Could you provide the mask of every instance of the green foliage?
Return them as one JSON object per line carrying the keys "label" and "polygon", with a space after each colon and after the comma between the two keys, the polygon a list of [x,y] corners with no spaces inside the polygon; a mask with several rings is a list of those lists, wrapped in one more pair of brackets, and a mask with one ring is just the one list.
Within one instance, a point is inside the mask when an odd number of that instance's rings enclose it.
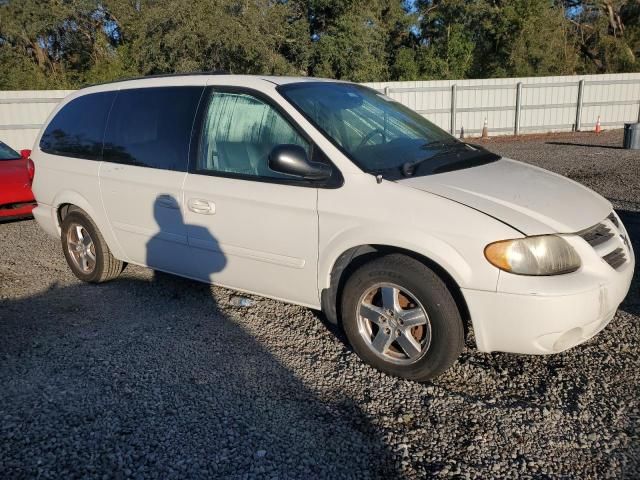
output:
{"label": "green foliage", "polygon": [[408,36],[410,16],[402,9],[401,2],[388,0],[372,0],[368,2],[343,0],[339,2],[330,2],[326,0],[309,1],[312,32],[312,37],[315,41],[310,73],[317,76],[343,78],[361,82],[390,80],[390,67],[394,53],[402,46],[403,36]]}
{"label": "green foliage", "polygon": [[557,0],[558,6],[565,8],[569,15],[571,33],[575,39],[579,50],[576,69],[578,73],[599,73],[640,71],[640,0]]}
{"label": "green foliage", "polygon": [[511,75],[523,77],[528,76],[553,75],[570,75],[576,72],[578,57],[577,44],[570,32],[570,28],[561,10],[548,8],[548,2],[530,2],[528,12],[515,12],[516,15],[526,15],[523,23],[513,37],[513,41],[509,49],[507,64],[507,72]]}
{"label": "green foliage", "polygon": [[397,50],[392,67],[392,76],[395,80],[402,81],[409,81],[417,79],[420,75],[420,71],[416,57],[416,52],[412,49],[403,45]]}
{"label": "green foliage", "polygon": [[640,71],[640,0],[184,0],[0,0],[0,89],[70,88],[127,77],[152,74],[223,69],[234,73],[310,75],[365,81],[471,78]]}
{"label": "green foliage", "polygon": [[432,37],[427,44],[420,47],[418,51],[417,60],[421,73],[420,77],[426,79],[467,78],[473,66],[476,43],[462,24],[452,24],[444,28],[442,34],[437,37]]}
{"label": "green foliage", "polygon": [[132,62],[141,74],[223,69],[236,73],[275,74],[296,74],[305,73],[308,67],[308,30],[299,28],[300,16],[294,3],[277,3],[267,0],[245,1],[206,1],[176,2],[168,0],[158,1],[147,8],[131,41]]}
{"label": "green foliage", "polygon": [[27,88],[32,89],[46,89],[57,88],[47,82],[47,78],[39,68],[31,61],[27,57],[18,54],[6,45],[0,46],[0,63],[3,74],[0,77],[0,90],[19,90]]}
{"label": "green foliage", "polygon": [[[422,49],[428,50],[424,56],[427,60],[422,69],[424,77],[447,78],[520,76],[527,75],[570,74],[573,70],[577,52],[573,39],[567,36],[569,22],[561,8],[556,7],[548,0],[456,0],[442,1],[430,0],[419,3],[422,14]],[[444,65],[437,61],[444,60]]]}

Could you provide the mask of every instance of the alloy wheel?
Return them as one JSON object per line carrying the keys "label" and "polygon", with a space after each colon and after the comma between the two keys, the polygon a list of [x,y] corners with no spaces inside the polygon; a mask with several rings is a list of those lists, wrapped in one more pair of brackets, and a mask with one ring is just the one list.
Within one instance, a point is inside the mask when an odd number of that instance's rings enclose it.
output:
{"label": "alloy wheel", "polygon": [[427,312],[414,295],[406,289],[390,283],[381,283],[373,286],[364,292],[358,304],[357,311],[358,330],[367,345],[375,354],[392,363],[405,365],[414,363],[425,355],[431,345],[431,326]]}
{"label": "alloy wheel", "polygon": [[67,249],[74,264],[79,269],[84,273],[89,274],[95,269],[96,263],[95,245],[88,231],[80,224],[73,223],[68,230],[67,235]]}

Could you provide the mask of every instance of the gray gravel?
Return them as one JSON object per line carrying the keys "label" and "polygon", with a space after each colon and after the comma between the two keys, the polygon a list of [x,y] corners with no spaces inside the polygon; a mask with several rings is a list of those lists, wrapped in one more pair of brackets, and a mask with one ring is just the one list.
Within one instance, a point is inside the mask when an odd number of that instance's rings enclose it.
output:
{"label": "gray gravel", "polygon": [[[179,478],[223,477],[234,478],[501,477],[636,478],[640,476],[639,400],[640,356],[638,351],[640,300],[637,276],[631,293],[608,328],[586,344],[560,355],[540,357],[477,353],[471,344],[454,368],[431,384],[419,384],[387,377],[362,364],[344,343],[342,335],[326,326],[316,312],[257,297],[252,308],[232,307],[229,291],[130,266],[119,280],[99,286],[83,285],[70,274],[58,243],[46,237],[33,221],[0,224],[0,478]],[[570,135],[487,142],[489,149],[566,174],[610,198],[621,212],[640,251],[640,153],[609,148],[621,143],[620,131],[600,135]]]}

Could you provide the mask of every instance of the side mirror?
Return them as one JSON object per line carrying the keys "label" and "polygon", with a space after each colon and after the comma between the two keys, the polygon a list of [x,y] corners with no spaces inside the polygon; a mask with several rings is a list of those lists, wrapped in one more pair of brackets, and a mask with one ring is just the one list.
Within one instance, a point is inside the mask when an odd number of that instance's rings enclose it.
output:
{"label": "side mirror", "polygon": [[32,151],[29,149],[22,149],[24,150],[20,150],[20,155],[22,159],[29,159]]}
{"label": "side mirror", "polygon": [[297,145],[285,144],[275,146],[269,155],[268,164],[270,169],[276,172],[298,177],[308,180],[327,180],[332,174],[331,166],[321,163],[309,161],[305,150]]}

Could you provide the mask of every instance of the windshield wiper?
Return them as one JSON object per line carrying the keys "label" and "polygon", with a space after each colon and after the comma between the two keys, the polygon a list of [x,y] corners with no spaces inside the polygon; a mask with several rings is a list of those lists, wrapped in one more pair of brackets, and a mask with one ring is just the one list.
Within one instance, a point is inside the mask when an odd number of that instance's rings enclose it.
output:
{"label": "windshield wiper", "polygon": [[464,158],[433,168],[432,174],[443,173],[473,167],[484,165],[498,160],[502,157],[494,153],[486,152],[486,154],[478,156],[473,156],[470,158]]}
{"label": "windshield wiper", "polygon": [[458,146],[463,145],[463,142],[453,141],[433,140],[425,143],[420,146],[421,149],[429,149],[437,146],[442,147],[449,148],[447,147]]}
{"label": "windshield wiper", "polygon": [[468,149],[475,150],[474,148],[461,142],[443,142],[438,141],[434,142],[430,142],[422,146],[424,147],[433,146],[437,144],[447,147],[430,156],[419,160],[405,162],[401,166],[401,171],[404,176],[408,177],[413,175],[417,166],[422,163],[433,159],[459,151]]}

